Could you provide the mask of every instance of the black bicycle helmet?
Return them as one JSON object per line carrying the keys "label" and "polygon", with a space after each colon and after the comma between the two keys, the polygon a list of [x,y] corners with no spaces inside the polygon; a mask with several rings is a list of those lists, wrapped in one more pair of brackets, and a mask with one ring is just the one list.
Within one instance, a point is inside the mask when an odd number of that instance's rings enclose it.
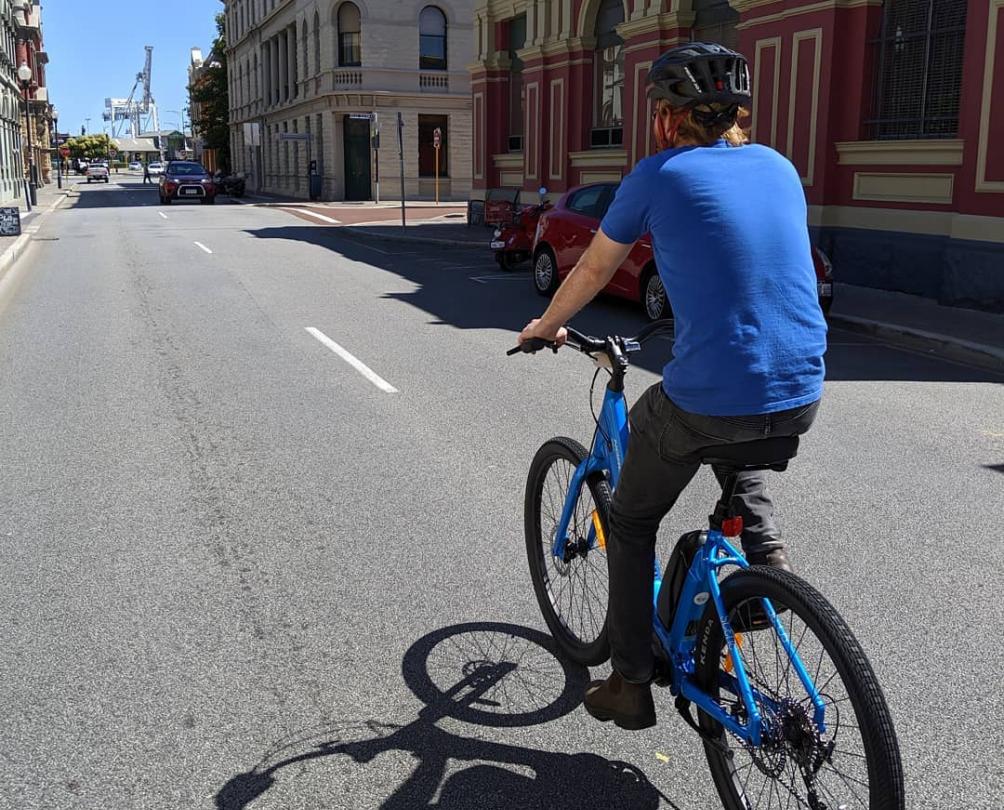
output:
{"label": "black bicycle helmet", "polygon": [[739,107],[751,102],[750,79],[747,61],[742,55],[717,43],[689,42],[670,49],[654,62],[648,74],[649,97],[666,100],[675,108],[695,108],[695,117],[704,124],[713,125],[735,117]]}

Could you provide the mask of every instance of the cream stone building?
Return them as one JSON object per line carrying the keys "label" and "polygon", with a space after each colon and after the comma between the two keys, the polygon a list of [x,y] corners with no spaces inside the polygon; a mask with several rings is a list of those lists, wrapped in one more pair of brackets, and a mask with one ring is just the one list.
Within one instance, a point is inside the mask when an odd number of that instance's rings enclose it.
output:
{"label": "cream stone building", "polygon": [[440,199],[466,200],[471,190],[471,98],[468,65],[473,61],[472,0],[225,0],[230,106],[232,169],[248,173],[250,190],[309,198],[311,191],[324,200],[400,199],[398,117],[401,113],[406,199],[432,199],[435,192],[436,168],[435,132],[439,130]]}

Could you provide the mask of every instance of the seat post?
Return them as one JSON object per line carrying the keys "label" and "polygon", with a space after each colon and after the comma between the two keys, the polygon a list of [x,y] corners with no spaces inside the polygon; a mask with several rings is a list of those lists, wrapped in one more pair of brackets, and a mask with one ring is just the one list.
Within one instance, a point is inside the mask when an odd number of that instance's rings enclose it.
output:
{"label": "seat post", "polygon": [[710,528],[721,531],[724,520],[734,517],[732,505],[738,481],[738,472],[732,468],[725,471],[725,479],[722,485],[722,494],[717,503],[713,514],[709,516],[709,522]]}

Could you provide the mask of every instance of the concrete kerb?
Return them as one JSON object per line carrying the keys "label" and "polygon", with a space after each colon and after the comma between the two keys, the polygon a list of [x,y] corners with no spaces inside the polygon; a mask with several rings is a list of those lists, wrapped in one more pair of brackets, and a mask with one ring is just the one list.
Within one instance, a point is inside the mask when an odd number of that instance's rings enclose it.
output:
{"label": "concrete kerb", "polygon": [[829,319],[831,324],[859,333],[879,338],[895,345],[928,353],[936,353],[942,357],[975,366],[1004,375],[1004,349],[910,327],[843,314],[830,314]]}
{"label": "concrete kerb", "polygon": [[348,225],[343,225],[338,228],[339,233],[361,241],[389,241],[403,243],[472,248],[484,247],[487,243],[486,241],[479,242],[445,239],[434,237],[406,235],[402,234],[378,233],[361,229]]}
{"label": "concrete kerb", "polygon": [[21,255],[25,252],[31,241],[36,224],[53,211],[67,198],[75,186],[71,186],[55,192],[58,198],[47,208],[39,211],[28,219],[28,224],[32,230],[24,230],[14,243],[0,254],[0,280],[7,273]]}

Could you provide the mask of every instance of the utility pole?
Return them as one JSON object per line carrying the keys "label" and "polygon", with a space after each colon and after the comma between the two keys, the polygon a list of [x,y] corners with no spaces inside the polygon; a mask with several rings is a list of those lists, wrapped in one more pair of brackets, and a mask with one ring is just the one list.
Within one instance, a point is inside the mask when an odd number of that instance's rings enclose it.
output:
{"label": "utility pole", "polygon": [[401,199],[401,219],[402,229],[406,228],[405,186],[404,173],[403,142],[403,128],[404,126],[402,112],[397,112],[397,122],[399,149],[400,183]]}

